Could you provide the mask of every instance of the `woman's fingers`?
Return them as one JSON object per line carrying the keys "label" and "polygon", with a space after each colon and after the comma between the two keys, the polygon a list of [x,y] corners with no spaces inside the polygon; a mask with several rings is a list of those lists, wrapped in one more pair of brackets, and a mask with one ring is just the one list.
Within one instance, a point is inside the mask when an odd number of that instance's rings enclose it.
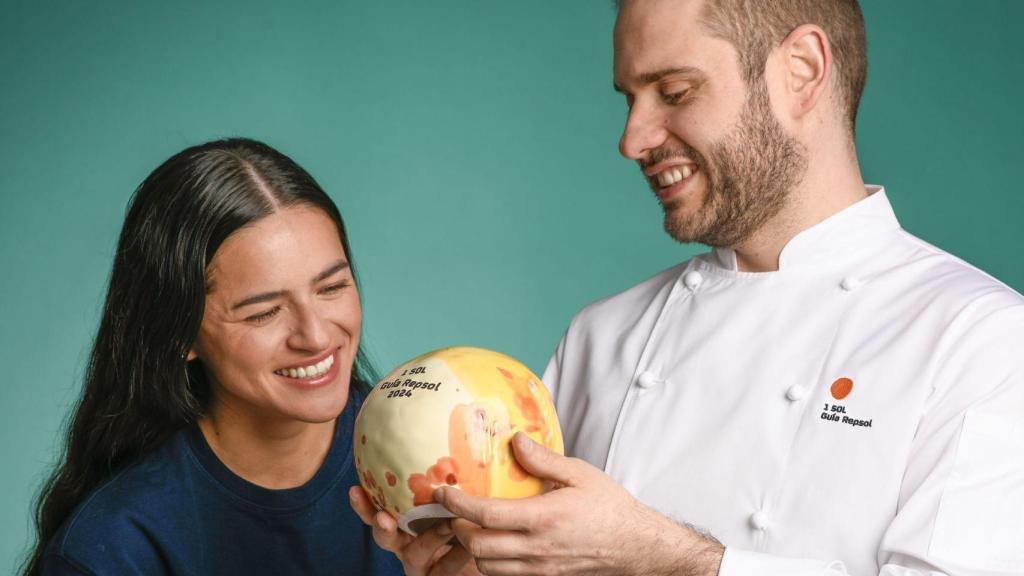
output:
{"label": "woman's fingers", "polygon": [[376,508],[370,500],[361,486],[352,486],[349,491],[350,505],[364,523],[369,526],[374,526],[373,517],[376,512]]}
{"label": "woman's fingers", "polygon": [[411,575],[447,576],[460,574],[471,561],[470,555],[459,545],[449,545],[454,537],[449,521],[445,520],[423,533],[415,537],[400,531],[396,519],[386,512],[378,511],[361,486],[353,486],[349,492],[350,502],[353,509],[364,523],[372,527],[373,536],[378,546],[395,554],[400,558],[407,573]]}
{"label": "woman's fingers", "polygon": [[442,520],[438,524],[414,538],[404,548],[401,555],[403,563],[419,568],[425,572],[429,571],[431,566],[435,564],[439,556],[443,557],[443,549],[451,547],[447,545],[453,538],[453,533],[448,520]]}
{"label": "woman's fingers", "polygon": [[386,512],[378,511],[363,489],[359,486],[354,486],[349,490],[350,503],[353,509],[366,525],[371,526],[374,539],[381,548],[400,555],[403,548],[411,541],[412,537],[398,530],[397,522]]}
{"label": "woman's fingers", "polygon": [[404,550],[415,538],[399,530],[397,522],[388,512],[379,511],[374,515],[373,532],[374,539],[380,547],[396,554],[404,561]]}
{"label": "woman's fingers", "polygon": [[429,573],[429,576],[450,576],[454,575],[465,576],[479,576],[475,563],[470,555],[461,545],[457,543],[449,546],[451,549],[436,561]]}

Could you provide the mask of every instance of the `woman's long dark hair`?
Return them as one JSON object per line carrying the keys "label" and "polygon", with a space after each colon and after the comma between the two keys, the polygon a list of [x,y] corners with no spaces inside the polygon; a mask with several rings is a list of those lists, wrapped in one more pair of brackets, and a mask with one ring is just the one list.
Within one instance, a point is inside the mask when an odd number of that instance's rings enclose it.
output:
{"label": "woman's long dark hair", "polygon": [[[23,570],[26,575],[38,575],[46,546],[79,502],[120,467],[143,456],[179,430],[199,420],[210,399],[210,390],[199,362],[188,363],[185,358],[198,333],[204,311],[207,266],[224,240],[234,232],[285,207],[302,204],[318,207],[334,221],[349,262],[353,259],[339,209],[309,174],[289,158],[263,143],[247,139],[223,139],[186,149],[167,160],[144,180],[132,196],[119,240],[101,320],[86,371],[83,392],[68,426],[63,459],[42,488],[36,507],[37,543]],[[352,371],[350,389],[368,390],[375,376],[361,348]]]}

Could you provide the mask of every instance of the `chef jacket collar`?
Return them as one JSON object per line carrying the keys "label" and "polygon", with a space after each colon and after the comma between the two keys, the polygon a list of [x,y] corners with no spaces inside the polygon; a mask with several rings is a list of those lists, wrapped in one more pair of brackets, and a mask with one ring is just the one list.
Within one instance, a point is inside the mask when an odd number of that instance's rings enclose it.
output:
{"label": "chef jacket collar", "polygon": [[[807,266],[818,266],[845,261],[847,257],[862,254],[866,247],[885,240],[886,233],[901,228],[883,187],[868,184],[867,197],[797,234],[784,247],[779,256],[779,271],[801,268]],[[712,252],[711,262],[727,270],[743,274],[738,269],[735,253],[731,248],[715,248]]]}

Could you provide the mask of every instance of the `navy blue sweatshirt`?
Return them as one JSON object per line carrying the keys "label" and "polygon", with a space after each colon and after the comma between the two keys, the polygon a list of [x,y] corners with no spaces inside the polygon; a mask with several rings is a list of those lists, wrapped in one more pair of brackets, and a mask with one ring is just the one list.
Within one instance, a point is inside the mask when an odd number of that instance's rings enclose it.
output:
{"label": "navy blue sweatshirt", "polygon": [[42,574],[147,575],[402,575],[397,558],[374,545],[371,532],[351,509],[347,495],[349,487],[358,484],[352,453],[352,429],[364,395],[353,393],[337,422],[335,438],[322,467],[303,487],[273,491],[253,484],[234,474],[216,457],[197,426],[180,431],[154,451],[130,465],[92,492],[76,509],[47,546]]}

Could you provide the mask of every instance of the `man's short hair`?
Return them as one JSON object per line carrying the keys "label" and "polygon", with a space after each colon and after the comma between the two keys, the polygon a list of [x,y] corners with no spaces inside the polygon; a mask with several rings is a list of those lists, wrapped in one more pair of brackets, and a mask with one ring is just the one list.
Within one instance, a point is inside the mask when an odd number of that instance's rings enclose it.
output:
{"label": "man's short hair", "polygon": [[[791,31],[803,24],[816,24],[824,30],[831,43],[836,83],[841,104],[845,109],[850,134],[854,132],[857,112],[866,81],[867,70],[866,37],[863,16],[857,0],[704,0],[701,23],[710,34],[728,41],[737,49],[743,76],[749,87],[762,79],[769,54]],[[626,0],[616,0],[616,5],[619,9]]]}

